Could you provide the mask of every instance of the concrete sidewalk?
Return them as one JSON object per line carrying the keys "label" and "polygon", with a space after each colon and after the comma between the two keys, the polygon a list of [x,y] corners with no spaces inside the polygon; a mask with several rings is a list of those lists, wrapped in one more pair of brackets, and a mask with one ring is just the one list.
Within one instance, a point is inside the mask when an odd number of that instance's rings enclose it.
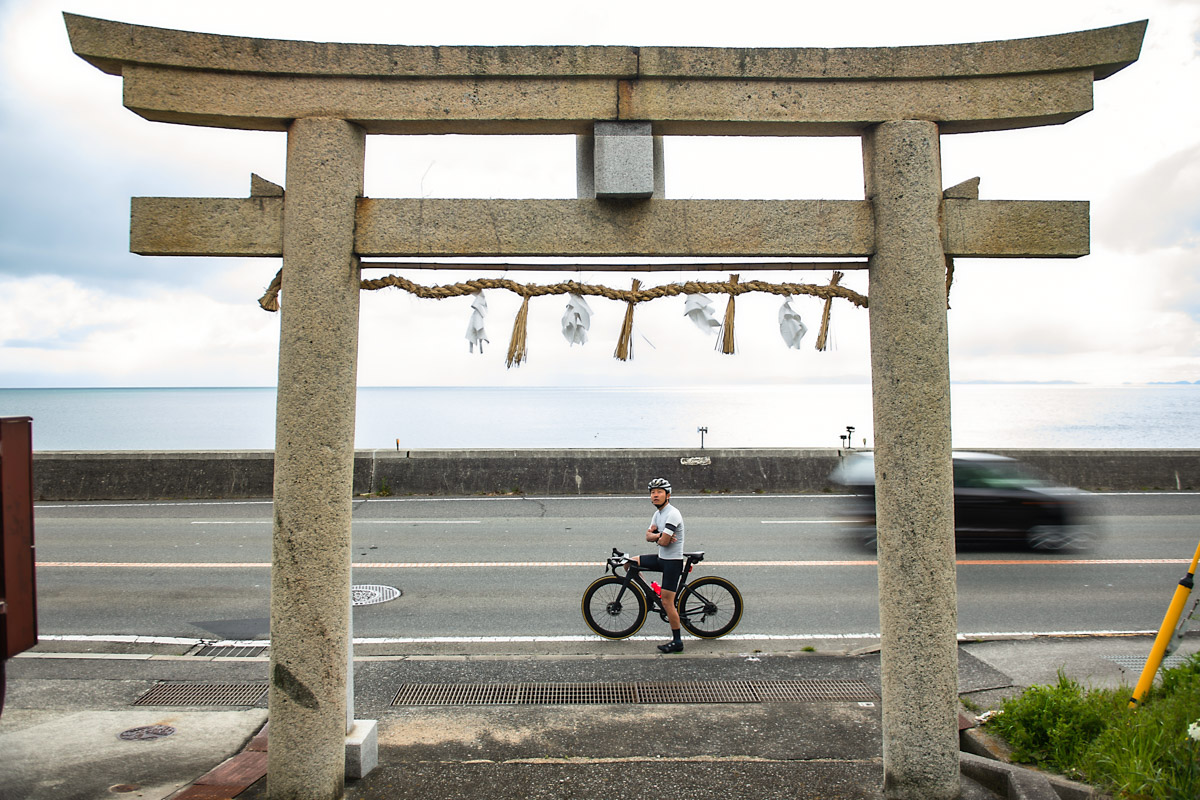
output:
{"label": "concrete sidewalk", "polygon": [[[397,654],[380,645],[359,647],[356,668],[356,717],[378,720],[379,767],[346,787],[349,800],[372,798],[658,798],[665,794],[699,798],[879,798],[882,779],[878,653],[872,641],[812,642],[813,651],[771,651],[768,643],[688,640],[685,654],[658,656],[649,641],[425,646],[422,653]],[[265,697],[254,705],[201,707],[132,705],[161,682],[264,684],[268,665],[263,657],[216,659],[182,655],[187,647],[164,645],[75,645],[54,642],[8,663],[8,699],[0,723],[0,799],[191,798],[266,798],[265,781],[254,778],[254,769],[266,762],[251,740],[266,720]],[[1059,670],[1089,686],[1132,685],[1151,646],[1150,636],[1127,637],[1029,638],[963,643],[960,647],[960,693],[976,709],[989,709],[1030,684],[1055,682]],[[604,703],[548,705],[391,705],[400,687],[413,684],[640,684],[666,681],[704,686],[800,681],[805,686],[864,685],[869,695],[785,702]],[[1086,796],[1086,787],[1051,784],[1043,775],[970,755],[963,755],[964,798]],[[175,729],[161,738],[121,739],[119,734],[155,726]],[[1186,639],[1181,654],[1200,650],[1200,636]]]}

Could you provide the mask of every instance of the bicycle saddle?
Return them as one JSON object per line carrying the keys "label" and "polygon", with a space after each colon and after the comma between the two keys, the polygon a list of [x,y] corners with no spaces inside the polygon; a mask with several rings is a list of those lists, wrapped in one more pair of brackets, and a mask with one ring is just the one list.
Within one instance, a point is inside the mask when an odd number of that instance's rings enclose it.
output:
{"label": "bicycle saddle", "polygon": [[685,552],[684,555],[687,558],[696,563],[703,561],[705,556],[705,551],[698,551],[694,552]]}

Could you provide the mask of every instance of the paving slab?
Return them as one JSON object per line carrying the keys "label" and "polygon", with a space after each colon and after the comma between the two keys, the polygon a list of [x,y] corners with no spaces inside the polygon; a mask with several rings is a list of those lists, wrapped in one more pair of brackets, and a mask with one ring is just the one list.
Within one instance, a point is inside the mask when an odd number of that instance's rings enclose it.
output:
{"label": "paving slab", "polygon": [[[649,655],[644,644],[591,653],[572,643],[531,646],[490,654],[480,645],[427,649],[420,655],[376,649],[356,663],[356,718],[377,720],[379,766],[365,777],[347,782],[347,800],[382,798],[612,798],[657,798],[672,794],[700,798],[879,798],[882,782],[881,701],[876,698],[796,702],[624,703],[537,705],[392,705],[404,684],[694,682],[856,681],[879,693],[878,647],[868,642],[835,651],[741,652],[730,642],[724,649],[695,647],[678,656]],[[265,706],[212,708],[132,706],[156,681],[265,681],[266,661],[262,658],[214,660],[161,652],[141,658],[116,644],[112,652],[52,653],[46,647],[8,662],[8,694],[0,725],[0,800],[91,800],[118,796],[155,800],[211,797],[212,781],[227,773],[251,784],[234,795],[240,800],[266,798],[266,781],[236,766],[260,757],[264,747]],[[962,643],[959,649],[959,691],[975,708],[989,708],[1028,685],[1055,681],[1059,670],[1089,686],[1133,685],[1151,645],[1149,636],[1019,637]],[[1050,777],[993,760],[963,754],[964,800],[1022,796],[1054,800],[1065,790]],[[175,728],[169,737],[122,740],[121,732],[158,724]],[[1186,637],[1178,654],[1200,652],[1200,635]],[[1088,787],[1068,786],[1072,797],[1087,797]]]}

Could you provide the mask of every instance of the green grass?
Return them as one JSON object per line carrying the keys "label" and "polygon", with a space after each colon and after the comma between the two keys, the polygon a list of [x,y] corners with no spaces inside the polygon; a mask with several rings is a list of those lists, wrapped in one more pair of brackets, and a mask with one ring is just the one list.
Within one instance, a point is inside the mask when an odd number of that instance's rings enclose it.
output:
{"label": "green grass", "polygon": [[1178,667],[1163,671],[1161,684],[1150,691],[1137,710],[1127,708],[1132,691],[1124,687],[1114,690],[1088,690],[1060,672],[1057,684],[1031,687],[1022,694],[1004,702],[1002,712],[987,723],[988,730],[1004,738],[1012,749],[1013,759],[1082,780],[1117,797],[1133,800],[1196,800],[1200,795],[1200,742],[1188,736],[1189,725],[1200,720],[1200,653]]}

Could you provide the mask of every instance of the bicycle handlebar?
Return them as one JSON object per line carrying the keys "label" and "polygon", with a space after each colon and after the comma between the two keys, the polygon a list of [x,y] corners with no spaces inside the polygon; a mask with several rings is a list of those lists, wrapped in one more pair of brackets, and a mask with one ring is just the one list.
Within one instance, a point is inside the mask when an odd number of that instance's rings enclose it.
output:
{"label": "bicycle handlebar", "polygon": [[608,566],[614,569],[627,563],[633,560],[629,554],[621,552],[619,549],[614,547],[612,551],[612,556],[607,559]]}

